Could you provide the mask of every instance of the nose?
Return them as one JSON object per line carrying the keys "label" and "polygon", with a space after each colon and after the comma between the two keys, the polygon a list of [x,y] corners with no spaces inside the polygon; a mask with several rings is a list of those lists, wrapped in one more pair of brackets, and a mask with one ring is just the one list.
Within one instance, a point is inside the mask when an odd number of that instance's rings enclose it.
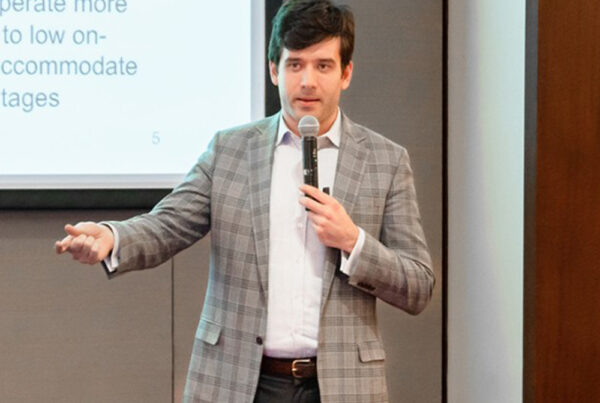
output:
{"label": "nose", "polygon": [[302,87],[311,88],[315,87],[316,83],[316,74],[315,70],[311,67],[308,67],[303,70],[301,85],[302,83]]}

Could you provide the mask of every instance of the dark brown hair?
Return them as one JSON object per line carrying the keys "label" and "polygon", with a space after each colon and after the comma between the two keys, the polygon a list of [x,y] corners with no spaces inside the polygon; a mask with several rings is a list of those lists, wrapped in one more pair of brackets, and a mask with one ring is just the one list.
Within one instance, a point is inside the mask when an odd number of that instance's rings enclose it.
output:
{"label": "dark brown hair", "polygon": [[273,19],[273,26],[269,44],[268,55],[269,60],[278,66],[283,48],[294,50],[301,50],[329,38],[341,38],[340,53],[342,72],[351,61],[354,47],[354,17],[349,7],[335,4],[329,0],[289,0],[282,5]]}

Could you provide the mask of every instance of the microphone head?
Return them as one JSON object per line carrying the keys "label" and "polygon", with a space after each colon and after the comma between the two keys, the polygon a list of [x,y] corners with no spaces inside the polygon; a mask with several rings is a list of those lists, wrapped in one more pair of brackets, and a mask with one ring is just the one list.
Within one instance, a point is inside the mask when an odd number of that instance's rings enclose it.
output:
{"label": "microphone head", "polygon": [[316,137],[319,132],[319,121],[315,117],[310,115],[306,115],[301,118],[298,125],[298,131],[302,137]]}

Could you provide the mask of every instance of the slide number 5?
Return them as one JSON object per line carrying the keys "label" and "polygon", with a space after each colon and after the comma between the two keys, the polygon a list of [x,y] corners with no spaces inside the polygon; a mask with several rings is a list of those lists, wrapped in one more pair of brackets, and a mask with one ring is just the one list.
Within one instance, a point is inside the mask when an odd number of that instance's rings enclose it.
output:
{"label": "slide number 5", "polygon": [[154,145],[158,145],[159,144],[161,140],[160,135],[158,131],[154,131],[152,134],[152,142]]}

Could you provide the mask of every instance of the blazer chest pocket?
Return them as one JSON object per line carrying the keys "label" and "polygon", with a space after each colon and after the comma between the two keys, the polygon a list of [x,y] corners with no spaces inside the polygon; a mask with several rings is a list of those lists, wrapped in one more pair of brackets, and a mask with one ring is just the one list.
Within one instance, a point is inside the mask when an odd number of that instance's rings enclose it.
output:
{"label": "blazer chest pocket", "polygon": [[209,320],[205,318],[201,318],[198,326],[196,332],[195,337],[209,344],[214,345],[218,343],[220,337],[222,326],[215,322]]}
{"label": "blazer chest pocket", "polygon": [[362,363],[367,362],[385,360],[385,352],[382,343],[377,340],[373,341],[366,341],[357,343],[359,358]]}

